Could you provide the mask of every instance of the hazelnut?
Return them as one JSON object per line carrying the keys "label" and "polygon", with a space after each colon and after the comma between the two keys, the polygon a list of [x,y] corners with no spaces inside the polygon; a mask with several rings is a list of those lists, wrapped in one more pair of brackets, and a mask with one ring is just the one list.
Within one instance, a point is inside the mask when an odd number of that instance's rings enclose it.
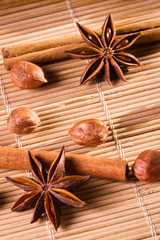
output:
{"label": "hazelnut", "polygon": [[89,120],[84,120],[77,123],[73,126],[69,132],[73,141],[76,143],[80,145],[91,146],[96,146],[106,142],[108,134],[108,129],[106,125],[101,121],[97,119],[87,119]]}
{"label": "hazelnut", "polygon": [[23,89],[31,89],[36,88],[47,82],[45,75],[42,69],[38,66],[32,63],[25,61],[20,61],[13,66],[11,70],[11,79],[14,84],[15,85],[20,88]]}
{"label": "hazelnut", "polygon": [[134,165],[133,166],[133,172],[137,179],[138,179],[141,181],[150,182],[154,182],[159,180],[160,178],[160,151],[152,150],[145,150],[139,155],[135,161]]}
{"label": "hazelnut", "polygon": [[36,129],[39,124],[40,126],[40,120],[36,112],[33,110],[29,108],[25,107],[20,107],[15,109],[14,109],[9,116],[7,120],[7,125],[9,129],[11,132],[16,134],[23,135],[28,134],[32,132]]}

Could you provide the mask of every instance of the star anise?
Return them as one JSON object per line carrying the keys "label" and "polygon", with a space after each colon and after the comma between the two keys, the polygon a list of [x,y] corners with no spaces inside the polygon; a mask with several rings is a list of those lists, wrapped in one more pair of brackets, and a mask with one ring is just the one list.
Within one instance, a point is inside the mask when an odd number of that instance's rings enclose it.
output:
{"label": "star anise", "polygon": [[122,70],[119,65],[124,65],[129,66],[133,65],[140,64],[139,60],[131,54],[124,52],[124,50],[130,47],[136,40],[139,37],[140,33],[136,33],[130,34],[116,38],[116,32],[112,17],[110,14],[106,19],[102,27],[102,32],[100,36],[95,32],[77,23],[77,26],[84,40],[89,46],[84,47],[82,48],[78,48],[66,53],[70,55],[70,56],[74,58],[89,59],[96,58],[90,61],[81,77],[81,84],[85,83],[101,71],[102,68],[104,68],[105,75],[105,79],[109,85],[112,85],[110,79],[110,67],[112,67],[119,79],[125,81]]}
{"label": "star anise", "polygon": [[34,207],[34,211],[31,223],[33,223],[38,220],[45,211],[49,219],[53,225],[56,231],[60,223],[60,210],[58,204],[60,202],[66,205],[77,207],[83,207],[86,203],[82,201],[72,193],[68,190],[73,190],[74,188],[79,186],[90,178],[90,176],[78,176],[74,175],[70,176],[64,176],[65,172],[65,157],[64,146],[58,156],[55,160],[54,160],[49,169],[48,174],[42,164],[38,160],[35,156],[34,157],[29,150],[29,157],[31,169],[33,175],[35,179],[31,178],[23,177],[16,177],[14,178],[6,177],[7,180],[11,182],[15,185],[21,188],[28,193],[25,194],[18,199],[12,208],[12,211],[19,211],[27,209]]}

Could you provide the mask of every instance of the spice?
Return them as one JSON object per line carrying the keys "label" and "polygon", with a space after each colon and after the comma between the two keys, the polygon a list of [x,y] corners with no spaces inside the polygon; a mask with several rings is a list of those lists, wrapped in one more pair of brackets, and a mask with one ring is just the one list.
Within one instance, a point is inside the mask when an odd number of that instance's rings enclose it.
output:
{"label": "spice", "polygon": [[160,180],[160,152],[155,150],[145,150],[139,155],[135,161],[134,165],[133,166],[133,171],[135,176],[141,181],[150,182],[154,182]]}
{"label": "spice", "polygon": [[58,156],[55,160],[54,160],[49,169],[48,174],[43,165],[39,162],[37,158],[35,157],[29,151],[29,157],[31,169],[33,175],[35,179],[23,177],[17,177],[13,178],[7,177],[6,179],[22,189],[28,193],[19,198],[12,208],[12,211],[19,211],[34,207],[34,211],[31,223],[33,223],[39,219],[45,211],[56,231],[60,223],[60,210],[58,205],[60,201],[63,204],[75,207],[82,207],[86,204],[73,194],[69,191],[85,182],[91,177],[89,176],[64,176],[65,172],[65,157],[64,146]]}
{"label": "spice", "polygon": [[[69,57],[64,51],[69,51],[77,48],[85,46],[83,39],[78,35],[74,35],[76,36],[65,37],[57,39],[55,38],[36,42],[32,42],[23,44],[19,44],[11,46],[7,46],[2,48],[2,54],[4,62],[4,65],[7,70],[10,70],[12,66],[16,63],[20,61],[28,61],[36,63],[46,63],[55,61],[65,59]],[[133,33],[137,32],[141,32],[140,36],[136,42],[136,44],[143,43],[152,43],[160,40],[160,23],[158,19],[152,20],[154,19],[143,22],[137,23],[133,23],[130,25],[128,25],[117,27],[117,34],[120,35]],[[100,34],[100,31],[97,32]]]}
{"label": "spice", "polygon": [[45,75],[42,69],[38,66],[32,63],[25,61],[20,61],[13,66],[11,70],[11,79],[14,84],[15,85],[20,88],[23,89],[31,89],[36,88],[42,85],[47,82]]}
{"label": "spice", "polygon": [[[66,173],[71,174],[90,175],[94,177],[101,178],[109,179],[117,181],[127,181],[128,171],[128,166],[126,162],[117,158],[111,159],[113,158],[107,158],[103,156],[97,157],[87,155],[68,153],[66,153],[65,165]],[[20,149],[9,147],[0,146],[0,168],[19,169],[23,169],[27,170],[30,169],[29,159],[28,154],[28,149]],[[56,152],[52,151],[32,150],[32,154],[42,162],[48,169],[52,163],[53,159],[56,158],[57,154]]]}
{"label": "spice", "polygon": [[106,125],[101,121],[97,119],[88,119],[79,122],[74,125],[69,132],[73,141],[78,144],[88,146],[96,146],[106,142],[108,134],[108,129]]}
{"label": "spice", "polygon": [[120,37],[115,40],[116,32],[111,14],[106,19],[102,28],[102,32],[100,38],[97,33],[77,23],[77,26],[84,40],[89,46],[89,47],[78,48],[72,51],[66,53],[70,55],[71,57],[76,58],[86,59],[90,59],[94,58],[95,59],[88,63],[86,69],[82,75],[80,80],[81,84],[85,83],[95,76],[96,74],[100,72],[103,67],[105,74],[105,81],[107,81],[109,85],[112,85],[110,79],[110,67],[112,67],[119,79],[125,81],[122,70],[119,65],[124,65],[129,66],[136,65],[140,65],[140,63],[136,57],[130,54],[123,51],[129,48],[135,41],[139,37],[140,33],[135,33]]}
{"label": "spice", "polygon": [[16,134],[23,135],[28,134],[34,131],[40,124],[40,120],[36,112],[33,110],[29,108],[25,107],[20,107],[15,109],[10,113],[10,114],[7,120],[7,124],[8,128],[11,132]]}

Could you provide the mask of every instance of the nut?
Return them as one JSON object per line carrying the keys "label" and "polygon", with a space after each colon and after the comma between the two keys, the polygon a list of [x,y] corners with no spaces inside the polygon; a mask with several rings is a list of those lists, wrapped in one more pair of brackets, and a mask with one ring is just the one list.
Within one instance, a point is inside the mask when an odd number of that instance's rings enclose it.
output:
{"label": "nut", "polygon": [[36,88],[47,82],[45,75],[42,69],[38,66],[32,63],[25,61],[20,61],[13,66],[11,70],[11,79],[14,84],[15,85],[20,88],[23,89],[31,89]]}
{"label": "nut", "polygon": [[160,151],[152,150],[145,150],[139,155],[135,161],[135,162],[133,166],[133,171],[135,176],[141,181],[150,182],[154,182],[159,180],[160,178]]}
{"label": "nut", "polygon": [[33,110],[29,108],[25,107],[20,107],[15,109],[14,109],[9,116],[7,120],[7,125],[9,129],[11,132],[16,134],[23,135],[28,134],[34,131],[40,124],[40,120],[36,112]]}
{"label": "nut", "polygon": [[96,146],[106,142],[108,134],[108,129],[106,125],[101,121],[97,119],[87,119],[89,120],[84,120],[77,123],[73,126],[69,132],[73,141],[76,143],[80,145],[91,146]]}

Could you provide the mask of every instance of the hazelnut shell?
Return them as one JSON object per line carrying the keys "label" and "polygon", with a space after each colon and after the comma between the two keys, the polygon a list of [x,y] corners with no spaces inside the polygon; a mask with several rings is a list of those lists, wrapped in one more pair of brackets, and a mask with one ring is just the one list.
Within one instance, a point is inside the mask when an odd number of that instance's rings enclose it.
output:
{"label": "hazelnut shell", "polygon": [[73,126],[69,132],[69,133],[71,137],[74,142],[80,145],[91,146],[96,146],[106,142],[108,134],[108,129],[106,125],[101,121],[97,119],[87,119],[89,120],[84,120],[77,123]]}
{"label": "hazelnut shell", "polygon": [[23,89],[33,89],[38,87],[42,85],[47,82],[46,77],[45,79],[45,74],[42,69],[38,66],[32,63],[25,61],[20,61],[13,66],[11,70],[11,79],[14,84],[15,85],[20,88]]}
{"label": "hazelnut shell", "polygon": [[40,120],[36,112],[33,110],[29,108],[25,107],[20,107],[15,109],[14,109],[9,116],[7,120],[7,124],[8,128],[11,132],[16,134],[23,135],[28,134],[34,131],[40,124]]}
{"label": "hazelnut shell", "polygon": [[152,150],[145,150],[139,155],[135,161],[134,165],[133,166],[133,172],[136,177],[137,178],[141,181],[150,182],[154,182],[159,180],[160,178],[160,151]]}

